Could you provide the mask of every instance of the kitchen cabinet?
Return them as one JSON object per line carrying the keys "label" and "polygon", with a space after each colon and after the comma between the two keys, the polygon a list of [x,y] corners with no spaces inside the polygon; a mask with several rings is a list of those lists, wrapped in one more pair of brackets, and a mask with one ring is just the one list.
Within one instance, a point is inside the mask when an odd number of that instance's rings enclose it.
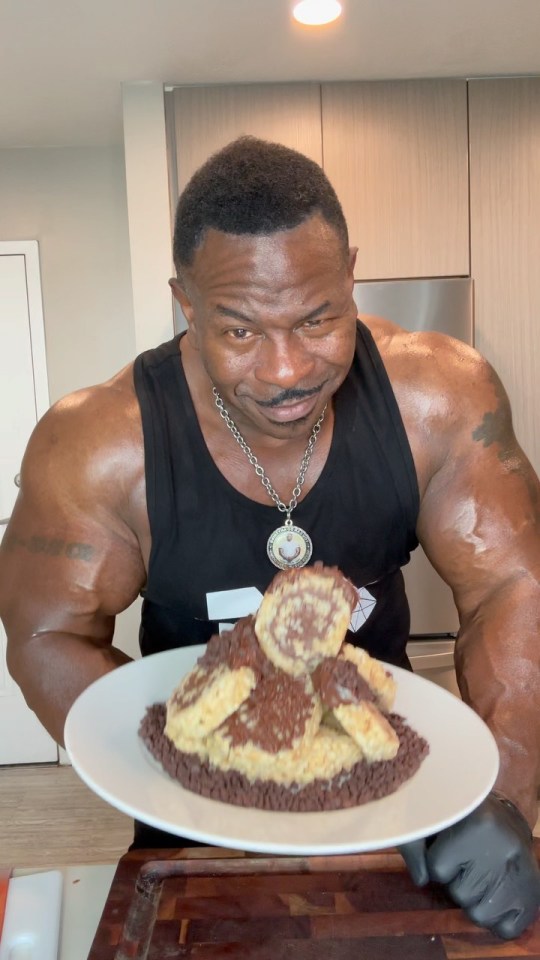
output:
{"label": "kitchen cabinet", "polygon": [[470,114],[471,264],[475,287],[475,344],[497,370],[509,394],[512,404],[516,434],[536,470],[540,472],[540,435],[537,424],[540,405],[540,338],[538,332],[538,319],[540,315],[540,150],[540,78],[473,80],[469,83]]}
{"label": "kitchen cabinet", "polygon": [[193,173],[211,154],[239,136],[247,134],[282,143],[305,154],[321,165],[322,159],[322,145],[320,115],[320,87],[318,83],[294,84],[253,84],[221,86],[175,87],[166,98],[169,129],[174,134],[168,139],[174,141],[169,153],[172,168],[171,185],[171,196],[174,203]]}
{"label": "kitchen cabinet", "polygon": [[349,227],[351,244],[359,247],[356,271],[356,279],[376,279],[462,275],[469,275],[468,180],[467,139],[467,86],[465,81],[441,80],[332,83],[322,85],[322,120],[324,168],[340,197]]}
{"label": "kitchen cabinet", "polygon": [[429,80],[421,81],[241,85],[173,88],[167,96],[169,129],[171,198],[173,205],[192,173],[210,154],[243,133],[278,141],[301,151],[323,165],[343,205],[353,245],[359,246],[356,279],[405,278],[469,274],[468,174],[467,143],[467,86],[465,81]]}

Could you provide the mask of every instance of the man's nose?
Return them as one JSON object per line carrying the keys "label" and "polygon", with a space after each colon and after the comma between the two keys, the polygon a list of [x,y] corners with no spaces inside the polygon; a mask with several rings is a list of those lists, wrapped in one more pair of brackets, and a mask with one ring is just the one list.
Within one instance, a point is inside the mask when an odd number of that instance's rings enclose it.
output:
{"label": "man's nose", "polygon": [[282,389],[293,387],[308,379],[313,370],[314,361],[300,341],[294,334],[287,337],[273,340],[268,338],[262,343],[257,366],[256,376],[259,381],[281,387]]}

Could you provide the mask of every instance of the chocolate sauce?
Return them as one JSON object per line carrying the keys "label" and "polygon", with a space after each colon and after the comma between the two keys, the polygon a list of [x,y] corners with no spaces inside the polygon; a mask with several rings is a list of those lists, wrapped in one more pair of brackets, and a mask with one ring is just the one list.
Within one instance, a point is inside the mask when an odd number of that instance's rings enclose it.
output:
{"label": "chocolate sauce", "polygon": [[309,681],[294,678],[280,671],[275,671],[273,676],[262,678],[249,697],[234,714],[225,721],[219,729],[230,740],[233,747],[252,743],[264,751],[275,754],[284,749],[292,749],[304,735],[307,723],[312,716],[315,704]]}
{"label": "chocolate sauce", "polygon": [[330,657],[322,661],[312,674],[312,679],[315,690],[319,693],[324,707],[328,709],[334,709],[343,704],[359,703],[363,701],[375,702],[376,696],[368,684],[360,674],[355,664],[342,658]]}

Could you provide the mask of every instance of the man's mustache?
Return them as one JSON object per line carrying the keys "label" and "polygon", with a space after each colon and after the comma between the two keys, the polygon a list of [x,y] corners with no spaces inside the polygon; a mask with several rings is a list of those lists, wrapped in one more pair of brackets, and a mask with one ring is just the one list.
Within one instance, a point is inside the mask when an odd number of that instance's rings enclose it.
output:
{"label": "man's mustache", "polygon": [[322,384],[309,390],[301,390],[297,388],[289,388],[283,391],[275,397],[267,401],[256,401],[260,407],[271,408],[295,401],[300,401],[308,398],[320,392]]}

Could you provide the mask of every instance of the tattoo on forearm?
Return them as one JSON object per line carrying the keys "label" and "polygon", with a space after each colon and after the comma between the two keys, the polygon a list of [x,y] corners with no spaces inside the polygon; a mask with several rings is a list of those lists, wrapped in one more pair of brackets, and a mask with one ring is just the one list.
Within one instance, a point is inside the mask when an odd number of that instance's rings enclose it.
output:
{"label": "tattoo on forearm", "polygon": [[78,542],[69,542],[62,539],[51,538],[43,536],[34,535],[27,537],[22,537],[14,530],[7,530],[2,541],[2,549],[10,551],[20,547],[34,554],[42,554],[54,557],[65,557],[76,560],[89,561],[93,558],[95,551],[91,545]]}

